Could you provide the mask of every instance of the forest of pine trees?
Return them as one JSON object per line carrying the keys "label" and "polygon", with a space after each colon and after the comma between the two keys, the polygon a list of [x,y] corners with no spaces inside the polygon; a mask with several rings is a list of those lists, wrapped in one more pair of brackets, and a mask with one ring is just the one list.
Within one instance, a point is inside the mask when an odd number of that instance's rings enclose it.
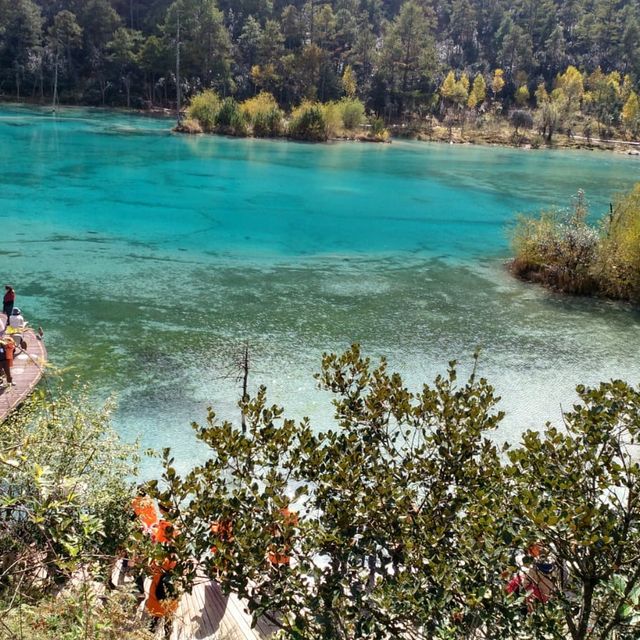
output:
{"label": "forest of pine trees", "polygon": [[622,121],[626,106],[627,121],[637,123],[637,94],[640,77],[640,3],[636,0],[335,0],[53,0],[0,0],[0,95],[5,99],[143,108],[175,106],[177,28],[180,23],[182,93],[186,98],[210,87],[220,95],[243,100],[262,91],[270,92],[286,110],[306,99],[328,101],[355,92],[369,111],[392,123],[430,114],[441,116],[454,105],[475,108],[486,99],[509,110],[549,104],[548,121],[554,121],[552,94],[559,75],[575,67],[584,91],[599,102],[592,110],[596,121],[614,126]]}

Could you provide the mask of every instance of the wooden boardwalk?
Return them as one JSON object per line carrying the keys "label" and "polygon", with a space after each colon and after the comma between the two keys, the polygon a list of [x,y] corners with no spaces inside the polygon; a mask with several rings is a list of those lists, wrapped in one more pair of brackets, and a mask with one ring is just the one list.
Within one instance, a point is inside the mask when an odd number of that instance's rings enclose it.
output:
{"label": "wooden boardwalk", "polygon": [[203,577],[190,594],[184,594],[180,600],[173,622],[170,640],[267,640],[276,629],[268,621],[261,619],[255,627],[251,628],[251,617],[243,603],[238,597],[232,594],[226,597],[216,583]]}
{"label": "wooden boardwalk", "polygon": [[27,329],[24,334],[24,338],[28,344],[26,352],[22,352],[19,348],[16,348],[13,365],[11,370],[14,386],[10,387],[0,388],[0,424],[19,405],[23,402],[32,391],[42,376],[47,357],[46,349],[43,341],[36,338],[35,334],[32,329]]}

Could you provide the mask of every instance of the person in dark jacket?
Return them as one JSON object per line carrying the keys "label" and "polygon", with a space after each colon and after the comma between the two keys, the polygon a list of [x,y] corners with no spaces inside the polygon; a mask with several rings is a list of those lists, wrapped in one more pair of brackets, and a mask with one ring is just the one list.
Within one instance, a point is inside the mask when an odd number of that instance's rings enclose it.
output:
{"label": "person in dark jacket", "polygon": [[5,292],[3,300],[3,311],[7,317],[7,323],[12,314],[13,309],[15,300],[15,292],[13,288],[9,285],[5,285]]}

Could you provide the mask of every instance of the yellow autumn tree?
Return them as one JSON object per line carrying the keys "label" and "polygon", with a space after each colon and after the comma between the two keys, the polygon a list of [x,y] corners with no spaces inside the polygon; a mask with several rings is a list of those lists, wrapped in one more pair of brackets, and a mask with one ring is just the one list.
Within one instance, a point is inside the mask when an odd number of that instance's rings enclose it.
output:
{"label": "yellow autumn tree", "polygon": [[515,101],[518,106],[522,107],[528,102],[530,98],[530,94],[526,84],[519,86],[515,93]]}
{"label": "yellow autumn tree", "polygon": [[494,99],[501,92],[505,85],[504,75],[504,71],[498,68],[494,70],[492,81],[492,91],[494,95]]}
{"label": "yellow autumn tree", "polygon": [[470,108],[474,108],[483,103],[486,98],[486,83],[482,74],[477,74],[474,79],[473,85],[468,97],[467,106]]}
{"label": "yellow autumn tree", "polygon": [[537,88],[535,92],[536,104],[540,109],[544,103],[548,103],[550,99],[549,95],[544,84],[545,83],[540,83]]}
{"label": "yellow autumn tree", "polygon": [[640,129],[640,100],[637,94],[632,90],[630,93],[628,98],[623,107],[622,114],[622,119],[625,126],[632,135],[637,136]]}
{"label": "yellow autumn tree", "polygon": [[579,110],[584,93],[584,78],[580,71],[571,64],[562,74],[557,75],[554,92],[558,91],[557,95],[561,95],[567,98],[567,108],[570,113]]}
{"label": "yellow autumn tree", "polygon": [[453,97],[455,93],[456,89],[456,81],[455,74],[452,69],[447,75],[440,86],[439,93],[442,99],[446,101],[453,102]]}
{"label": "yellow autumn tree", "polygon": [[356,77],[351,65],[347,65],[344,70],[341,81],[344,90],[346,95],[350,98],[355,97],[357,89],[357,82]]}

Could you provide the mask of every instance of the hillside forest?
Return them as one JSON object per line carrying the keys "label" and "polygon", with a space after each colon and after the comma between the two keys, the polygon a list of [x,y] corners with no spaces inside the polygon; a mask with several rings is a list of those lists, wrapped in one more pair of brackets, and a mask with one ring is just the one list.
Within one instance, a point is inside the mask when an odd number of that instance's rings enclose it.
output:
{"label": "hillside forest", "polygon": [[[25,0],[0,0],[0,94],[4,99],[142,108],[176,108],[176,52],[180,48],[180,85],[185,99],[206,89],[242,101],[263,91],[272,94],[283,109],[291,109],[305,100],[325,102],[347,96],[360,98],[368,112],[393,122],[458,116],[461,111],[523,112],[538,107],[546,121],[545,134],[557,126],[559,119],[576,111],[591,120],[601,134],[620,125],[628,135],[638,135],[640,116],[637,93],[640,76],[640,3],[636,0],[443,0],[334,0],[327,2],[312,0]],[[514,126],[528,126],[527,114],[519,113]]]}

